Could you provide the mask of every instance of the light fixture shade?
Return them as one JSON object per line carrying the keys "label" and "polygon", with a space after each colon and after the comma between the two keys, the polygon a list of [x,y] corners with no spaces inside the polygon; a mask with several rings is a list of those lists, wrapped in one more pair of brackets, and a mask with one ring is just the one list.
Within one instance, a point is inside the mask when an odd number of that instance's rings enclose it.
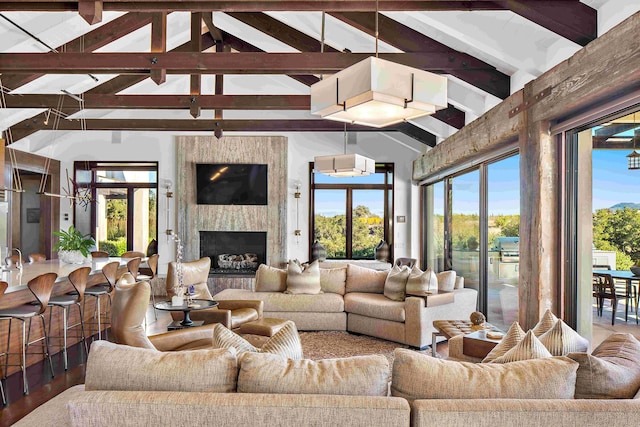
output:
{"label": "light fixture shade", "polygon": [[314,157],[314,171],[320,173],[332,176],[339,177],[359,176],[368,175],[375,172],[375,163],[372,159],[356,154],[342,154],[340,155],[320,156]]}
{"label": "light fixture shade", "polygon": [[626,156],[628,160],[628,168],[629,170],[633,170],[640,169],[640,153],[638,153],[634,148],[634,151],[630,154]]}
{"label": "light fixture shade", "polygon": [[311,86],[311,113],[327,119],[364,125],[379,128],[426,115],[432,114],[441,109],[447,108],[447,81],[446,77],[374,57],[370,57],[351,66],[316,83]]}

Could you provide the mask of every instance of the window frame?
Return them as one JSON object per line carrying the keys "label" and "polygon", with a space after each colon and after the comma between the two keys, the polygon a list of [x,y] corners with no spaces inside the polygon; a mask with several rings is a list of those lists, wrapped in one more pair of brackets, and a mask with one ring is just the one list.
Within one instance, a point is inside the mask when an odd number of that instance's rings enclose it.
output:
{"label": "window frame", "polygon": [[346,236],[345,259],[364,259],[362,258],[352,258],[352,236],[353,228],[352,224],[353,200],[352,194],[354,190],[384,190],[384,240],[390,245],[390,259],[394,260],[393,245],[393,226],[394,204],[393,190],[395,182],[394,163],[376,163],[375,168],[375,173],[384,173],[384,184],[350,184],[346,183],[332,184],[316,184],[314,177],[314,162],[309,162],[309,232],[309,259],[311,259],[311,249],[312,245],[315,240],[315,190],[346,190],[346,203],[345,208],[346,212],[346,227],[345,232]]}

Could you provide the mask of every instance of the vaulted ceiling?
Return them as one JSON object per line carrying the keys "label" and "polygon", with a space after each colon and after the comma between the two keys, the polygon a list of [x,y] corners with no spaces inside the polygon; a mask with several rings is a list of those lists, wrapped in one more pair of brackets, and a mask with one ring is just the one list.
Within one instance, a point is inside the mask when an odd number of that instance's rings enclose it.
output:
{"label": "vaulted ceiling", "polygon": [[[0,68],[3,97],[0,112],[0,125],[8,144],[37,138],[49,131],[122,130],[214,132],[218,137],[224,132],[307,132],[342,131],[344,125],[310,115],[309,87],[324,74],[335,73],[375,52],[376,2],[330,0],[238,1],[90,0],[0,1]],[[426,145],[434,146],[526,84],[568,57],[625,18],[640,10],[640,2],[621,0],[566,0],[444,1],[380,0],[378,4],[379,52],[383,58],[448,76],[449,107],[433,115],[381,129],[349,126],[351,130],[402,133]]]}

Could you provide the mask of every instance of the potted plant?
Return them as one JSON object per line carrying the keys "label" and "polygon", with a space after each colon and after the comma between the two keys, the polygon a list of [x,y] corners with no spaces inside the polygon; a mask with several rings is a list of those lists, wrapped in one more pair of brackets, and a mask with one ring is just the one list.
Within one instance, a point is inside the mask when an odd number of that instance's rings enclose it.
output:
{"label": "potted plant", "polygon": [[62,230],[53,232],[53,234],[59,237],[59,240],[53,249],[58,251],[59,259],[67,263],[74,263],[81,264],[87,261],[90,261],[90,253],[95,244],[94,240],[87,235],[85,236],[71,225],[67,231]]}

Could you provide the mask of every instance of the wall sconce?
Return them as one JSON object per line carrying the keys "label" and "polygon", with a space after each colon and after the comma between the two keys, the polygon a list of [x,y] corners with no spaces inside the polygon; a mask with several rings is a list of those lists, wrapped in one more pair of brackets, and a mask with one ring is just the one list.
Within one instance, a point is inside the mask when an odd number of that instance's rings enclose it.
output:
{"label": "wall sconce", "polygon": [[166,198],[166,235],[168,236],[168,240],[172,239],[173,232],[171,218],[171,200],[173,197],[172,184],[172,180],[164,179],[163,183],[166,190],[165,194]]}
{"label": "wall sconce", "polygon": [[295,185],[295,189],[294,196],[296,203],[296,228],[294,231],[295,238],[296,242],[296,244],[300,244],[301,234],[299,218],[299,202],[301,197],[300,188],[300,183],[296,181]]}

